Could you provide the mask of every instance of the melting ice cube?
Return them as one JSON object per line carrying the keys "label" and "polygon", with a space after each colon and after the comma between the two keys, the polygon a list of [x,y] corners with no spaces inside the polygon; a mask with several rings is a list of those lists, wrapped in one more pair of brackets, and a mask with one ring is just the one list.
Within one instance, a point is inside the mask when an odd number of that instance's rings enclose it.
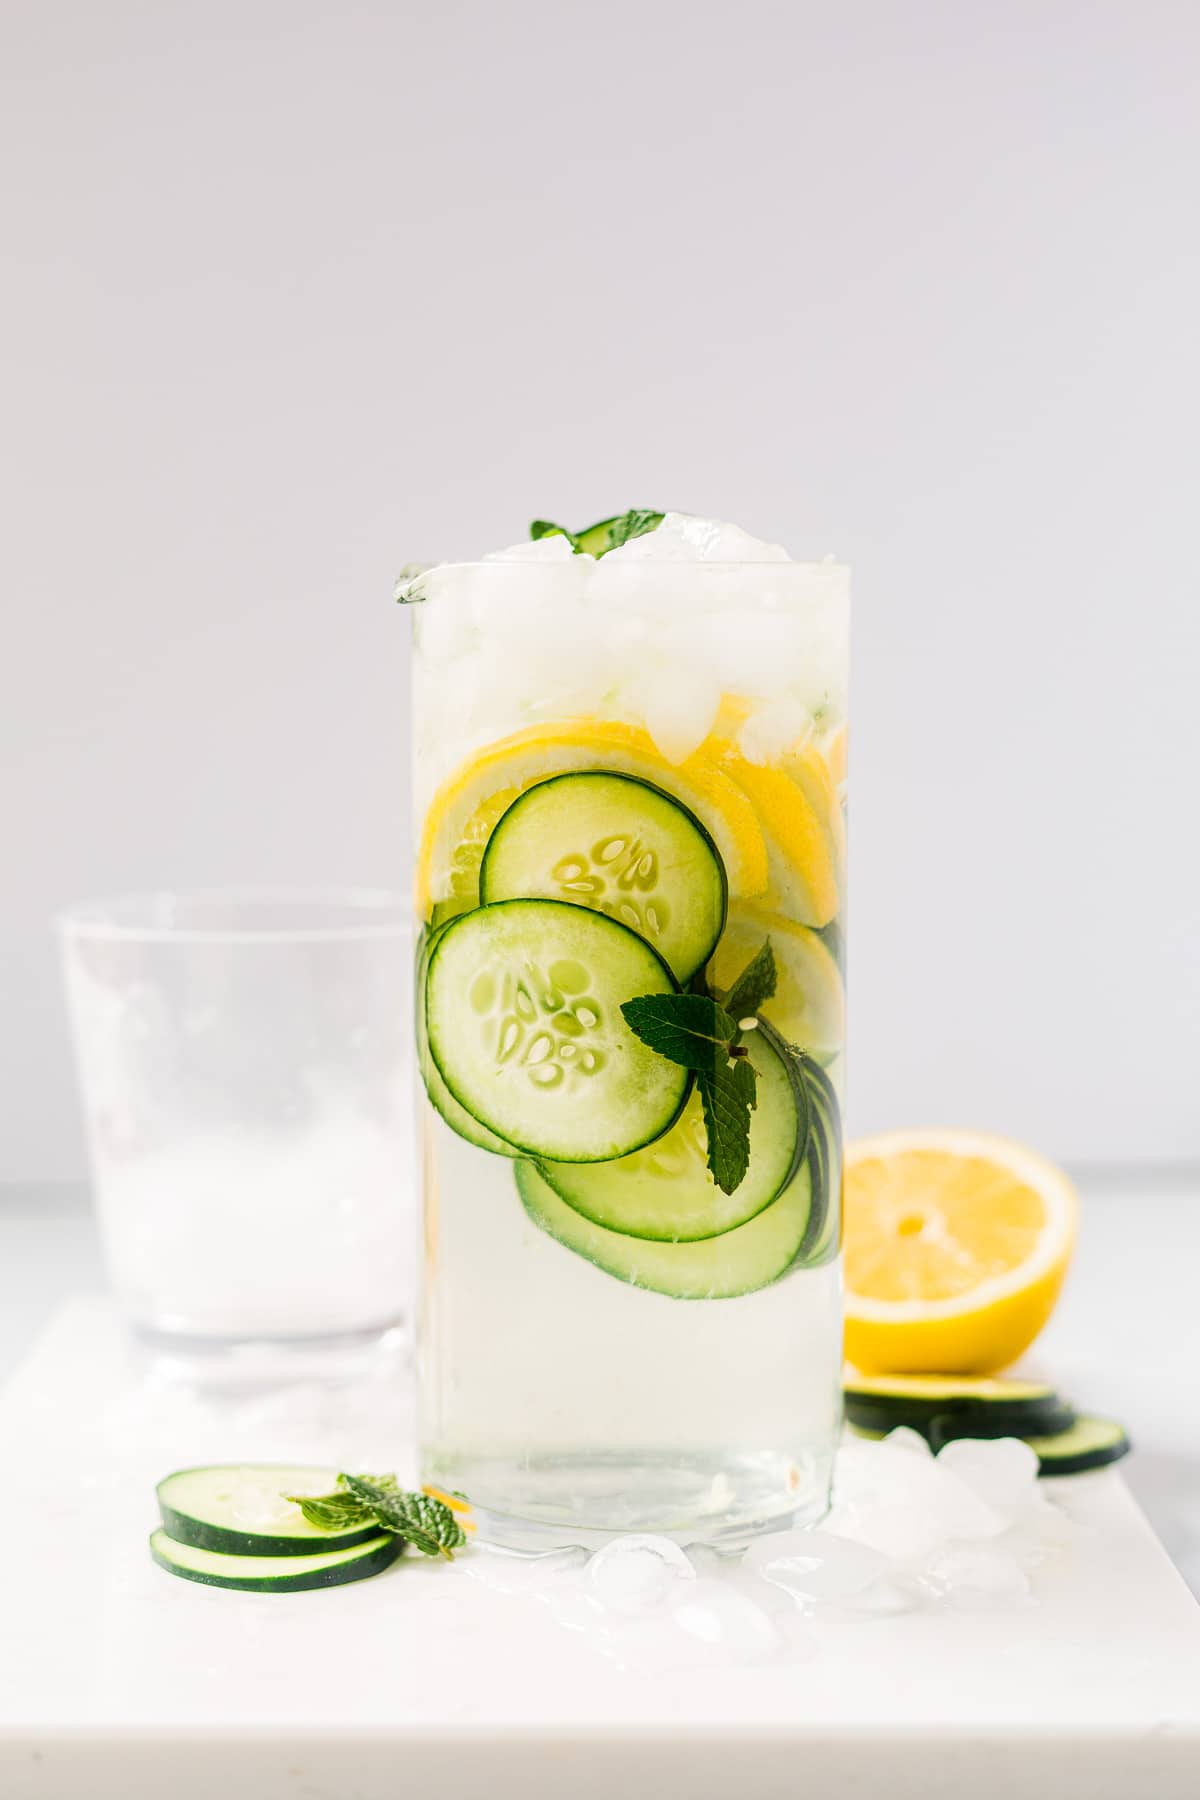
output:
{"label": "melting ice cube", "polygon": [[586,1572],[592,1596],[609,1610],[631,1616],[654,1612],[660,1608],[680,1582],[695,1582],[696,1573],[686,1553],[670,1539],[649,1534],[634,1534],[618,1538],[606,1545],[590,1560]]}

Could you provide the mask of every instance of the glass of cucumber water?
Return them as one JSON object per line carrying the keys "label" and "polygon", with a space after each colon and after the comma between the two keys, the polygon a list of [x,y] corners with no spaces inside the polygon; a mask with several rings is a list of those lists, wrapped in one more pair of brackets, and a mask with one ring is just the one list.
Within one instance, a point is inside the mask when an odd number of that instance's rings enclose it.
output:
{"label": "glass of cucumber water", "polygon": [[415,1257],[412,1197],[411,910],[407,899],[382,891],[149,893],[75,906],[59,917],[60,935],[103,1245],[113,1288],[137,1336],[197,1370],[204,1366],[248,1377],[336,1370],[389,1337],[406,1320]]}
{"label": "glass of cucumber water", "polygon": [[400,582],[413,627],[417,943],[415,973],[425,1226],[419,1349],[423,1480],[469,1497],[483,1537],[517,1549],[593,1542],[610,1532],[650,1531],[718,1541],[818,1518],[826,1507],[841,1398],[840,1225],[844,1043],[845,754],[849,600],[845,566],[801,563],[729,525],[643,511],[575,533],[541,523],[532,542],[474,564],[442,565]]}

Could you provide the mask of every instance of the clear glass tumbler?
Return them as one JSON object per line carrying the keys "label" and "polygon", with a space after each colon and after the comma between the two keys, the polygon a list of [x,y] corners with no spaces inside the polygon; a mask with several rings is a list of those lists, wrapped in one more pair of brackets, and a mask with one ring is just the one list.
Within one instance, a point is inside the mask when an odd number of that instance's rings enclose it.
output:
{"label": "clear glass tumbler", "polygon": [[158,1349],[218,1357],[255,1346],[312,1353],[371,1343],[403,1321],[409,1306],[412,1266],[411,912],[406,902],[384,891],[349,892],[146,894],[75,906],[58,919],[103,1246],[113,1287],[136,1334]]}
{"label": "clear glass tumbler", "polygon": [[[423,1479],[469,1497],[484,1535],[511,1546],[546,1547],[634,1529],[726,1540],[819,1517],[826,1508],[840,1405],[840,1256],[848,573],[842,565],[515,560],[437,568],[419,580],[413,598],[418,1033],[422,1083],[425,1252],[420,1344]],[[776,965],[773,991],[738,1009],[733,1048],[715,1047],[712,1083],[744,1059],[758,1079],[745,1176],[721,1189],[710,1172],[705,1083],[640,1041],[620,1009],[635,997],[692,993],[721,1001],[768,942]]]}

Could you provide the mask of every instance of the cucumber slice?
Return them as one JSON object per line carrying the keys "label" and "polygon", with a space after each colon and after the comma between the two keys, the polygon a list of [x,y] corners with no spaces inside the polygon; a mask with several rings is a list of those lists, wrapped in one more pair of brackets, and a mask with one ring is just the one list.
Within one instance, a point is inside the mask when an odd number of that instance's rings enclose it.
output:
{"label": "cucumber slice", "polygon": [[506,1142],[535,1157],[574,1162],[607,1161],[639,1148],[669,1129],[681,1112],[692,1083],[688,1072],[651,1050],[626,1026],[619,1004],[638,995],[672,993],[677,985],[659,955],[629,927],[587,908],[550,900],[516,899],[482,907],[449,923],[432,944],[427,977],[426,1010],[430,1053],[449,1091],[466,1111]]}
{"label": "cucumber slice", "polygon": [[[1040,1475],[1058,1477],[1087,1472],[1114,1463],[1130,1453],[1132,1444],[1124,1428],[1114,1421],[1092,1415],[1079,1415],[1068,1428],[1048,1435],[1040,1435],[1013,1431],[1000,1434],[975,1431],[943,1430],[944,1426],[957,1426],[960,1415],[937,1416],[930,1424],[929,1440],[935,1451],[957,1438],[1001,1435],[1021,1438],[1038,1455]],[[858,1424],[847,1414],[854,1435],[875,1441],[881,1441],[896,1426],[895,1422],[885,1429]]]}
{"label": "cucumber slice", "polygon": [[255,1593],[299,1591],[348,1583],[379,1573],[398,1558],[405,1541],[395,1535],[375,1533],[359,1546],[317,1554],[273,1556],[259,1555],[231,1555],[175,1541],[163,1528],[152,1532],[149,1541],[152,1559],[173,1575],[208,1585]]}
{"label": "cucumber slice", "polygon": [[725,870],[711,837],[693,814],[667,793],[635,777],[605,770],[587,770],[553,777],[525,790],[504,812],[488,840],[480,870],[480,897],[483,904],[523,897],[552,899],[588,907],[621,921],[652,944],[682,984],[707,962],[722,932],[728,904]]}
{"label": "cucumber slice", "polygon": [[[273,1557],[308,1556],[317,1551],[346,1549],[379,1535],[375,1524],[335,1533],[310,1524],[297,1506],[286,1503],[286,1494],[327,1494],[337,1487],[337,1471],[307,1466],[269,1465],[219,1465],[178,1470],[159,1483],[156,1490],[163,1527],[175,1542],[229,1555]],[[252,1527],[244,1522],[248,1512],[253,1516],[262,1515],[262,1522]]]}
{"label": "cucumber slice", "polygon": [[1029,1436],[1025,1440],[1038,1456],[1041,1474],[1049,1477],[1087,1472],[1113,1463],[1130,1453],[1133,1445],[1123,1427],[1115,1421],[1094,1415],[1080,1415],[1069,1429],[1050,1436]]}
{"label": "cucumber slice", "polygon": [[416,1009],[416,1039],[418,1064],[429,1102],[446,1124],[459,1136],[480,1149],[512,1158],[521,1153],[478,1120],[463,1107],[448,1088],[429,1050],[426,1011],[426,979],[431,948],[441,930],[431,926],[418,951]]}
{"label": "cucumber slice", "polygon": [[857,1426],[885,1432],[903,1425],[919,1431],[936,1447],[955,1438],[1044,1435],[1062,1432],[1072,1425],[1076,1416],[1070,1405],[1045,1384],[991,1377],[891,1376],[868,1377],[855,1375],[846,1381],[844,1391],[846,1416]]}
{"label": "cucumber slice", "polygon": [[749,1165],[745,1177],[731,1196],[718,1189],[707,1167],[707,1139],[699,1093],[693,1092],[676,1126],[652,1144],[612,1163],[579,1164],[538,1161],[539,1172],[559,1197],[592,1223],[635,1238],[670,1243],[701,1241],[735,1230],[769,1206],[791,1179],[804,1148],[807,1125],[807,1102],[802,1078],[793,1059],[785,1059],[761,1033],[747,1044],[758,1073],[757,1104],[751,1116]]}
{"label": "cucumber slice", "polygon": [[602,1270],[636,1287],[678,1299],[722,1299],[747,1294],[773,1283],[792,1266],[805,1233],[811,1204],[807,1163],[783,1193],[754,1219],[720,1236],[695,1242],[663,1243],[620,1234],[588,1221],[558,1196],[531,1163],[515,1164],[518,1191],[528,1216],[543,1231]]}

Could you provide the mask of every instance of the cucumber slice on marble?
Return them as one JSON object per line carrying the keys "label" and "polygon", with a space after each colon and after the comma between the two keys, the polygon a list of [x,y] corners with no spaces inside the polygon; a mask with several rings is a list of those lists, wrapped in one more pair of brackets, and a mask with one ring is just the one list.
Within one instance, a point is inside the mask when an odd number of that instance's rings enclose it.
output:
{"label": "cucumber slice on marble", "polygon": [[613,1162],[586,1164],[539,1161],[538,1170],[555,1193],[587,1221],[628,1236],[668,1243],[697,1242],[733,1231],[768,1208],[792,1178],[805,1147],[808,1126],[806,1090],[795,1059],[781,1055],[763,1033],[755,1033],[747,1044],[758,1075],[756,1107],[751,1115],[749,1164],[745,1177],[730,1196],[719,1190],[707,1166],[707,1140],[699,1093],[693,1093],[676,1125],[652,1144]]}
{"label": "cucumber slice on marble", "polygon": [[936,1447],[955,1438],[1048,1435],[1068,1430],[1075,1420],[1074,1409],[1046,1384],[998,1377],[912,1376],[868,1376],[849,1375],[844,1383],[845,1414],[854,1425],[884,1432],[903,1425],[919,1431]]}
{"label": "cucumber slice on marble", "polygon": [[530,1162],[514,1165],[518,1191],[531,1221],[569,1250],[631,1286],[680,1300],[725,1299],[748,1294],[773,1283],[792,1267],[805,1232],[812,1201],[806,1162],[783,1193],[756,1217],[723,1235],[694,1242],[663,1243],[617,1233],[586,1219],[560,1198]]}
{"label": "cucumber slice on marble", "polygon": [[358,1546],[313,1554],[280,1556],[227,1554],[176,1541],[162,1528],[150,1534],[150,1551],[155,1562],[174,1576],[208,1585],[252,1593],[290,1592],[339,1585],[366,1578],[387,1568],[401,1553],[405,1541],[395,1535],[375,1533]]}
{"label": "cucumber slice on marble", "polygon": [[669,794],[633,776],[602,770],[588,770],[555,776],[526,790],[505,810],[488,839],[480,871],[480,898],[486,904],[522,897],[551,899],[591,908],[628,925],[657,950],[682,985],[708,961],[725,925],[728,881],[714,842],[696,817]]}
{"label": "cucumber slice on marble", "polygon": [[434,1063],[454,1100],[492,1133],[531,1156],[569,1162],[609,1161],[656,1139],[675,1123],[691,1090],[690,1074],[641,1043],[625,1022],[619,1007],[629,997],[676,992],[674,977],[657,952],[628,926],[588,908],[553,900],[515,899],[483,906],[447,924],[431,945],[426,983],[427,1044]]}
{"label": "cucumber slice on marble", "polygon": [[161,1524],[174,1542],[229,1555],[272,1557],[300,1556],[352,1547],[378,1535],[378,1527],[372,1523],[336,1533],[308,1523],[299,1507],[286,1501],[289,1494],[326,1495],[337,1487],[338,1471],[307,1466],[271,1465],[217,1465],[176,1470],[156,1485]]}
{"label": "cucumber slice on marble", "polygon": [[1056,1476],[1083,1473],[1114,1463],[1130,1453],[1132,1445],[1124,1428],[1116,1421],[1093,1415],[1079,1415],[1071,1427],[1054,1435],[1042,1436],[1027,1436],[1025,1440],[1038,1456],[1041,1475]]}

